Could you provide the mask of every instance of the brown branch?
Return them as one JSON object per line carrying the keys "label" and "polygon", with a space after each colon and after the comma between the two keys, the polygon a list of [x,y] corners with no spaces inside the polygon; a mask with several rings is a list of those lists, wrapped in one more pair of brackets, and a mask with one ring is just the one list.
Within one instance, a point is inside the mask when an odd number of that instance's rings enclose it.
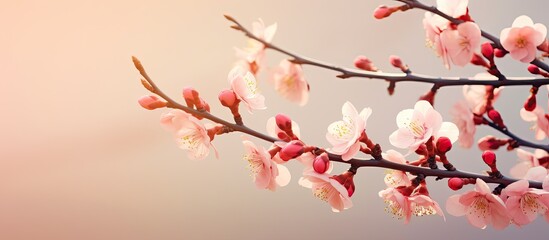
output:
{"label": "brown branch", "polygon": [[[456,177],[461,178],[476,178],[481,179],[488,183],[502,184],[507,185],[519,180],[505,177],[501,178],[494,178],[489,176],[461,171],[449,171],[437,169],[431,169],[404,164],[399,164],[383,159],[369,159],[371,160],[353,158],[348,161],[343,161],[340,155],[333,154],[329,153],[329,157],[331,161],[348,164],[357,169],[363,167],[374,167],[398,170],[408,172],[415,175],[423,174],[425,176],[431,176],[436,177],[439,179]],[[135,66],[139,71],[142,76],[150,86],[153,92],[168,102],[168,107],[182,110],[192,114],[197,115],[223,125],[232,130],[244,133],[269,142],[281,141],[280,140],[256,131],[245,126],[231,123],[215,116],[205,111],[200,111],[187,107],[176,102],[160,90],[146,72],[140,61],[136,57],[132,57]],[[535,188],[542,188],[542,182],[530,181],[530,187]]]}

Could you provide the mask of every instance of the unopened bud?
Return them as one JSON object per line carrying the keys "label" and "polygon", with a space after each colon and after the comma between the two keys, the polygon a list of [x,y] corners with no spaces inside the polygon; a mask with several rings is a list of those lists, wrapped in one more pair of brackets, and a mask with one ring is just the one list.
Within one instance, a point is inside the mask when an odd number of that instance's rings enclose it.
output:
{"label": "unopened bud", "polygon": [[484,57],[490,60],[492,60],[494,57],[494,50],[490,42],[486,42],[481,45],[481,52]]}
{"label": "unopened bud", "polygon": [[505,140],[495,138],[494,136],[488,135],[479,139],[478,144],[479,149],[483,151],[488,150],[495,150],[499,149],[499,147],[506,145],[508,142]]}
{"label": "unopened bud", "polygon": [[497,125],[501,127],[505,127],[503,120],[500,114],[497,110],[493,109],[490,109],[488,112],[488,117]]}
{"label": "unopened bud", "polygon": [[448,184],[449,188],[455,191],[456,191],[462,188],[464,184],[464,182],[462,178],[453,177],[448,180]]}
{"label": "unopened bud", "polygon": [[392,66],[396,67],[394,68],[398,68],[403,72],[409,72],[409,70],[408,66],[403,63],[400,57],[395,55],[391,55],[389,58],[389,60]]}
{"label": "unopened bud", "polygon": [[393,7],[389,7],[385,5],[379,5],[374,11],[374,17],[377,19],[382,19],[388,17],[397,10],[399,9],[397,7],[396,9]]}
{"label": "unopened bud", "polygon": [[377,67],[374,66],[372,61],[366,57],[364,56],[357,56],[354,61],[354,63],[355,67],[363,70],[370,71],[378,71]]}
{"label": "unopened bud", "polygon": [[313,167],[314,171],[320,174],[322,174],[326,172],[329,169],[330,163],[327,153],[322,153],[314,158],[313,163]]}
{"label": "unopened bud", "polygon": [[276,124],[280,130],[287,132],[290,131],[291,133],[292,129],[292,123],[291,118],[283,114],[278,114],[275,116],[275,120]]}
{"label": "unopened bud", "polygon": [[450,139],[447,137],[439,137],[436,144],[437,151],[441,154],[445,154],[446,152],[450,151],[452,147],[452,143]]}
{"label": "unopened bud", "polygon": [[532,94],[531,94],[527,100],[525,101],[524,105],[524,109],[527,111],[533,111],[536,107],[536,95]]}
{"label": "unopened bud", "polygon": [[537,45],[537,49],[544,52],[549,52],[549,43],[548,39],[545,39],[538,47]]}
{"label": "unopened bud", "polygon": [[495,153],[489,150],[485,151],[484,152],[482,155],[482,158],[485,163],[490,167],[495,166],[496,162],[496,157]]}
{"label": "unopened bud", "polygon": [[499,58],[500,58],[504,57],[507,53],[506,51],[499,48],[495,48],[494,51],[494,55]]}
{"label": "unopened bud", "polygon": [[332,178],[339,182],[341,184],[346,188],[348,192],[348,196],[351,197],[354,193],[355,189],[354,180],[353,180],[355,173],[350,171],[348,171],[344,173],[339,175],[333,176]]}
{"label": "unopened bud", "polygon": [[138,102],[141,106],[142,107],[149,110],[153,110],[158,108],[162,108],[167,106],[167,102],[161,99],[156,96],[152,95],[146,95],[148,96],[144,96],[138,99]]}
{"label": "unopened bud", "polygon": [[232,107],[239,102],[239,101],[234,91],[230,90],[224,90],[220,92],[218,96],[220,102],[223,106],[231,108]]}
{"label": "unopened bud", "polygon": [[420,96],[419,100],[423,100],[427,101],[432,105],[434,105],[434,100],[436,92],[435,92],[431,90],[430,89],[427,93],[421,96]]}
{"label": "unopened bud", "polygon": [[185,100],[188,107],[192,108],[197,105],[201,105],[198,91],[191,87],[185,87],[182,92],[183,97]]}
{"label": "unopened bud", "polygon": [[302,142],[297,140],[293,140],[295,141],[291,141],[288,143],[283,147],[282,148],[279,153],[279,157],[284,161],[288,161],[289,160],[297,157],[303,154],[304,147]]}
{"label": "unopened bud", "polygon": [[528,69],[529,72],[533,74],[540,74],[540,70],[536,65],[530,64],[527,69]]}
{"label": "unopened bud", "polygon": [[488,68],[490,68],[490,66],[482,57],[475,53],[472,57],[470,62],[474,65],[482,66]]}

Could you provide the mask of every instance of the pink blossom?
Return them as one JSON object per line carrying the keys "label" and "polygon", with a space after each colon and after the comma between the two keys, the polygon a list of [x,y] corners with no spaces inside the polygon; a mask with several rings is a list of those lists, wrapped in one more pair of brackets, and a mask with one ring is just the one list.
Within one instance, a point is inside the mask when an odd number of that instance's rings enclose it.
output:
{"label": "pink blossom", "polygon": [[298,103],[300,106],[304,106],[307,102],[309,97],[309,85],[303,76],[303,72],[301,66],[298,64],[294,64],[287,60],[282,60],[279,66],[275,71],[273,78],[273,81],[275,85],[275,90],[281,95],[288,100],[292,102]]}
{"label": "pink blossom", "polygon": [[393,214],[396,218],[405,220],[405,223],[409,223],[412,215],[419,216],[432,215],[437,214],[443,216],[443,213],[438,204],[427,195],[421,194],[412,190],[409,186],[399,186],[397,187],[390,187],[384,190],[380,191],[378,195],[387,203],[386,212]]}
{"label": "pink blossom", "polygon": [[499,196],[492,194],[490,189],[486,183],[481,179],[477,179],[474,191],[469,191],[463,194],[452,195],[447,201],[446,206],[448,213],[454,216],[466,216],[470,224],[476,227],[484,229],[488,224],[492,224],[497,229],[504,229],[510,224],[510,217],[507,211],[505,204]]}
{"label": "pink blossom", "polygon": [[[474,85],[463,85],[463,94],[472,112],[478,115],[483,115],[486,111],[486,101],[488,97],[487,93],[491,90],[492,86]],[[474,79],[497,80],[496,76],[486,73],[479,73],[472,78]],[[503,87],[498,88],[494,89],[494,96],[491,103],[494,103],[498,99],[500,94]]]}
{"label": "pink blossom", "polygon": [[448,29],[444,31],[440,34],[441,41],[446,49],[446,53],[449,58],[453,64],[460,66],[464,66],[470,62],[473,55],[478,49],[480,46],[481,31],[477,24],[470,22],[465,22],[457,26],[457,30]]}
{"label": "pink blossom", "polygon": [[[389,187],[405,186],[409,186],[411,183],[406,173],[402,171],[396,170],[388,170],[384,178],[385,184]],[[395,163],[402,164],[407,164],[406,160],[402,154],[396,151],[391,149],[386,152],[387,153],[382,153],[382,157],[387,160]]]}
{"label": "pink blossom", "polygon": [[536,130],[535,137],[538,140],[543,140],[549,133],[549,120],[547,117],[547,115],[541,107],[537,106],[536,107],[533,111],[528,111],[525,109],[523,107],[520,111],[520,115],[523,120],[529,122],[535,122],[535,124],[532,128]]}
{"label": "pink blossom", "polygon": [[549,154],[545,151],[540,149],[536,149],[533,154],[519,148],[517,151],[517,155],[520,161],[516,165],[512,167],[510,171],[510,175],[515,178],[524,178],[529,169],[536,167],[541,165],[539,159],[545,159],[549,158]]}
{"label": "pink blossom", "polygon": [[465,101],[460,101],[453,106],[451,113],[453,116],[453,121],[457,126],[459,130],[459,135],[458,139],[460,146],[466,148],[470,148],[474,141],[474,137],[476,130],[476,126],[473,120],[474,116],[470,109]]}
{"label": "pink blossom", "polygon": [[270,155],[267,150],[262,147],[258,147],[253,143],[245,139],[243,142],[245,148],[246,154],[244,159],[248,161],[248,165],[257,188],[262,189],[268,189],[272,191],[276,190],[277,185],[280,186],[284,186],[288,184],[291,178],[290,174],[288,170],[285,166],[277,164],[271,160]]}
{"label": "pink blossom", "polygon": [[326,174],[319,174],[313,171],[308,171],[310,172],[304,173],[304,177],[300,180],[300,184],[304,187],[311,188],[314,196],[330,204],[333,212],[339,212],[345,209],[352,207],[352,203],[350,199],[349,193],[347,189],[330,175]]}
{"label": "pink blossom", "polygon": [[265,101],[265,98],[259,91],[255,77],[250,72],[246,71],[239,66],[235,66],[230,72],[228,76],[228,80],[232,90],[233,90],[239,100],[243,101],[246,105],[250,114],[254,110],[262,109],[266,109],[264,101]]}
{"label": "pink blossom", "polygon": [[[250,38],[248,41],[248,45],[246,48],[242,49],[235,48],[237,56],[242,59],[248,64],[248,69],[255,75],[261,66],[263,65],[265,52],[265,48],[264,44],[256,40]],[[262,19],[258,19],[258,21],[252,23],[252,34],[265,42],[270,43],[272,40],[277,29],[277,25],[276,23],[266,27]]]}
{"label": "pink blossom", "polygon": [[342,159],[346,161],[354,157],[360,149],[360,140],[365,130],[367,120],[373,111],[369,108],[364,108],[359,114],[351,102],[345,102],[342,109],[343,120],[335,122],[329,125],[326,137],[327,139],[333,147],[329,151],[333,153],[342,155]]}
{"label": "pink blossom", "polygon": [[546,27],[542,24],[538,23],[534,24],[530,17],[523,15],[516,18],[513,23],[511,28],[506,28],[501,31],[500,35],[501,43],[504,49],[510,52],[511,57],[522,62],[530,62],[535,59],[537,50],[536,47],[542,44],[546,37],[547,31]]}
{"label": "pink blossom", "polygon": [[188,157],[191,159],[203,159],[207,157],[209,153],[209,148],[212,147],[217,157],[218,157],[217,149],[211,144],[211,140],[204,125],[195,117],[181,110],[175,109],[162,115],[161,119],[161,123],[167,130],[172,132],[180,148],[188,151]]}
{"label": "pink blossom", "polygon": [[467,14],[468,0],[436,0],[437,8],[438,9],[443,12],[452,17],[457,18]]}
{"label": "pink blossom", "polygon": [[530,169],[524,179],[515,182],[507,186],[502,192],[502,198],[506,199],[505,203],[513,222],[514,223],[519,226],[528,224],[535,220],[539,214],[546,214],[549,207],[549,192],[540,189],[530,188],[528,180],[540,181],[547,176],[547,170],[543,167],[539,166]]}
{"label": "pink blossom", "polygon": [[399,129],[395,131],[390,135],[389,139],[392,145],[401,148],[408,148],[412,151],[414,151],[421,145],[425,143],[434,135],[435,139],[441,136],[448,137],[453,144],[458,139],[459,131],[456,125],[450,122],[442,122],[442,116],[435,110],[433,108],[429,102],[421,100],[417,102],[414,107],[414,109],[407,109],[399,112],[396,119],[397,125]]}
{"label": "pink blossom", "polygon": [[446,49],[443,44],[441,40],[440,35],[442,31],[446,29],[449,22],[445,19],[435,14],[426,11],[423,21],[423,25],[426,32],[426,42],[427,46],[433,49],[438,57],[440,57],[443,61],[444,66],[449,69],[450,67],[449,63],[450,61]]}

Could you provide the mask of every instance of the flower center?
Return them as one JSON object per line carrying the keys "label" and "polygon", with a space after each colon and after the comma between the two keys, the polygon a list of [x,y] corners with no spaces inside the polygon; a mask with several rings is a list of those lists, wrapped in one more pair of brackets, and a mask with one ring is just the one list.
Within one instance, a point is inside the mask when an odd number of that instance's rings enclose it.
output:
{"label": "flower center", "polygon": [[315,190],[313,194],[314,194],[314,196],[323,201],[327,202],[328,200],[328,196],[330,191],[327,186],[323,186],[316,189]]}
{"label": "flower center", "polygon": [[468,208],[467,213],[468,214],[475,215],[479,217],[486,218],[489,213],[490,215],[490,207],[488,202],[486,198],[478,196],[473,202],[472,205]]}
{"label": "flower center", "polygon": [[287,88],[292,88],[290,87],[294,86],[295,82],[295,78],[292,76],[289,76],[285,77],[283,81]]}
{"label": "flower center", "polygon": [[258,92],[257,82],[256,81],[252,74],[248,72],[244,77],[244,79],[247,89],[253,94],[257,94]]}
{"label": "flower center", "polygon": [[425,128],[423,125],[416,121],[412,121],[408,124],[408,128],[413,135],[417,138],[422,138],[425,133]]}
{"label": "flower center", "polygon": [[263,163],[260,159],[260,156],[255,152],[253,152],[244,156],[244,160],[248,161],[248,166],[247,166],[253,176],[257,175],[259,172],[263,167]]}
{"label": "flower center", "polygon": [[524,214],[527,215],[530,213],[544,213],[547,211],[547,207],[543,204],[539,202],[539,195],[538,195],[527,193],[521,199],[521,209]]}
{"label": "flower center", "polygon": [[428,206],[422,206],[417,205],[413,206],[413,214],[416,216],[425,216],[432,215],[436,214],[436,211],[434,207],[430,205]]}
{"label": "flower center", "polygon": [[524,37],[523,38],[522,36],[518,38],[516,42],[515,46],[519,48],[524,48],[528,42],[527,41]]}
{"label": "flower center", "polygon": [[347,137],[352,134],[352,129],[351,125],[347,122],[346,121],[342,121],[338,123],[331,129],[332,134],[341,139],[345,137]]}
{"label": "flower center", "polygon": [[389,200],[385,200],[385,203],[389,204],[385,207],[385,210],[386,212],[391,214],[398,219],[402,219],[404,216],[404,211],[401,206],[397,202]]}
{"label": "flower center", "polygon": [[194,131],[180,138],[181,139],[181,143],[184,148],[184,149],[193,150],[197,149],[201,141],[200,142],[201,139],[198,133],[199,132]]}

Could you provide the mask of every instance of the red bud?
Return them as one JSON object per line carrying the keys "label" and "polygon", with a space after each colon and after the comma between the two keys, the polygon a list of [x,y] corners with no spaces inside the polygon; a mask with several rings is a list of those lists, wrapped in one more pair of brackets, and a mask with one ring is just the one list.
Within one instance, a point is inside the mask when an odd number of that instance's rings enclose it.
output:
{"label": "red bud", "polygon": [[152,95],[146,95],[148,96],[144,96],[138,99],[138,103],[144,108],[148,110],[153,110],[158,108],[162,108],[166,106],[167,104],[167,102],[161,99],[156,96]]}
{"label": "red bud", "polygon": [[495,153],[489,150],[485,151],[484,152],[482,155],[482,158],[485,163],[489,166],[491,167],[495,165],[496,161],[496,157]]}
{"label": "red bud", "polygon": [[533,74],[540,74],[540,70],[536,65],[530,64],[527,69],[528,69],[529,72]]}
{"label": "red bud", "polygon": [[304,147],[302,142],[297,140],[295,140],[288,143],[283,147],[282,148],[279,153],[279,156],[282,160],[287,161],[291,159],[295,158],[303,154]]}
{"label": "red bud", "polygon": [[455,177],[448,179],[448,184],[449,188],[455,191],[456,191],[462,188],[464,184],[464,183],[463,179]]}
{"label": "red bud", "polygon": [[488,117],[497,125],[501,127],[505,127],[503,120],[500,114],[497,110],[493,109],[492,109],[488,111]]}
{"label": "red bud", "polygon": [[354,63],[355,67],[363,70],[370,71],[378,71],[377,67],[374,66],[372,61],[366,57],[364,56],[357,56],[354,61]]}
{"label": "red bud", "polygon": [[327,153],[323,153],[320,155],[315,157],[313,161],[313,168],[317,173],[322,174],[326,172],[329,169],[330,163]]}
{"label": "red bud", "polygon": [[232,107],[239,102],[239,101],[234,91],[230,90],[224,90],[219,93],[218,98],[220,102],[223,106],[231,108]]}
{"label": "red bud", "polygon": [[492,60],[494,56],[494,50],[490,42],[486,42],[481,45],[481,52],[484,57],[490,60]]}
{"label": "red bud", "polygon": [[494,55],[499,58],[500,58],[504,57],[507,53],[506,51],[498,48],[495,48],[494,51]]}
{"label": "red bud", "polygon": [[436,144],[437,150],[439,153],[444,154],[450,150],[451,150],[452,146],[452,144],[449,138],[447,137],[439,137]]}

